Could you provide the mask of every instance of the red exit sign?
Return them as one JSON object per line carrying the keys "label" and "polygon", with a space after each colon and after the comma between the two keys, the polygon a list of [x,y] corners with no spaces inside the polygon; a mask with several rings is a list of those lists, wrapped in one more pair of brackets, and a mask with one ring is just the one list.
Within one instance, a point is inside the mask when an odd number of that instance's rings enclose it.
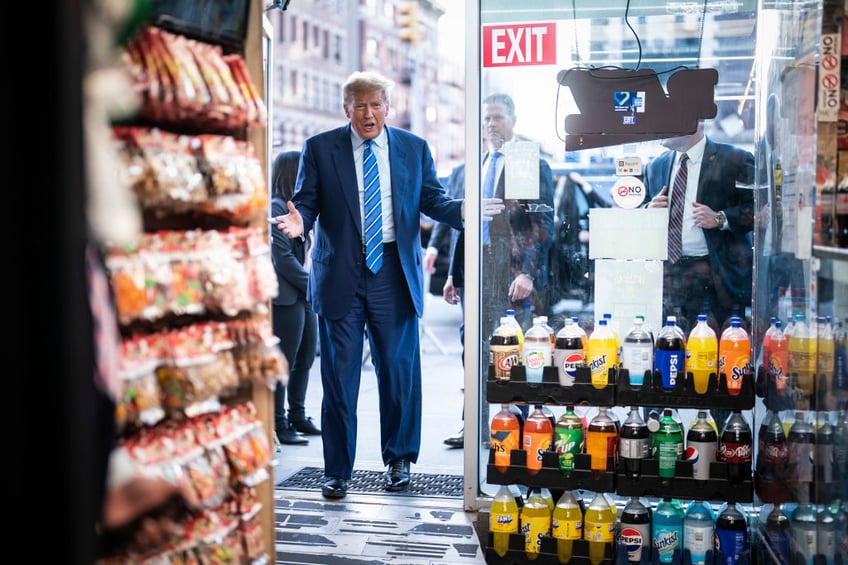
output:
{"label": "red exit sign", "polygon": [[483,67],[541,65],[551,65],[556,64],[556,23],[530,23],[532,24],[496,25],[485,25],[482,30],[483,42]]}

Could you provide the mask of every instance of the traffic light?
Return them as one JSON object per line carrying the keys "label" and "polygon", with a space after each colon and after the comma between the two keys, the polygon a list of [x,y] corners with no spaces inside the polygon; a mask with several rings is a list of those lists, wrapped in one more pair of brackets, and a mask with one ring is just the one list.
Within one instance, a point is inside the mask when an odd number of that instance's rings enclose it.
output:
{"label": "traffic light", "polygon": [[417,44],[419,39],[418,22],[418,13],[417,15],[418,4],[417,0],[410,0],[402,4],[397,7],[397,23],[399,27],[399,36],[402,40],[410,42],[412,44]]}

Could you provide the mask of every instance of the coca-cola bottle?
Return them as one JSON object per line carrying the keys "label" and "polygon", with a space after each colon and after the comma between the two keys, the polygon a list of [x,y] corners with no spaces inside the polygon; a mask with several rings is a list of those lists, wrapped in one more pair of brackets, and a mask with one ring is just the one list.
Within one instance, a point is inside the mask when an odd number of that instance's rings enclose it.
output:
{"label": "coca-cola bottle", "polygon": [[768,409],[758,431],[758,448],[755,465],[757,494],[763,501],[768,502],[778,500],[781,496],[787,474],[787,468],[789,461],[789,453],[783,424],[777,412]]}
{"label": "coca-cola bottle", "polygon": [[650,435],[647,424],[641,416],[638,407],[633,406],[621,427],[619,441],[619,457],[623,460],[625,473],[628,478],[639,478],[641,461],[650,457],[651,446]]}
{"label": "coca-cola bottle", "polygon": [[753,449],[753,440],[750,426],[742,415],[741,410],[733,410],[722,431],[719,441],[719,461],[726,462],[728,479],[735,484],[751,478],[752,453]]}

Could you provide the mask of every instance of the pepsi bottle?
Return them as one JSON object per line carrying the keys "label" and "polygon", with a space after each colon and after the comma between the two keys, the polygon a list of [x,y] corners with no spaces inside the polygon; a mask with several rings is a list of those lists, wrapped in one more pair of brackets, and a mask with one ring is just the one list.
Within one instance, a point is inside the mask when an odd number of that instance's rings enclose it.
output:
{"label": "pepsi bottle", "polygon": [[710,464],[716,460],[716,454],[718,446],[716,432],[712,425],[706,420],[707,412],[701,409],[698,413],[696,421],[687,432],[685,454],[685,460],[691,462],[693,466],[693,478],[697,481],[705,481],[710,479]]}
{"label": "pepsi bottle", "polygon": [[634,495],[625,506],[620,517],[619,544],[625,547],[628,561],[632,563],[639,563],[643,553],[643,548],[646,548],[646,561],[650,551],[651,533],[651,510]]}
{"label": "pepsi bottle", "polygon": [[737,565],[742,561],[742,556],[749,553],[747,523],[744,516],[737,508],[735,503],[729,502],[719,514],[716,520],[715,531],[715,549],[722,561],[716,561],[717,565]]}

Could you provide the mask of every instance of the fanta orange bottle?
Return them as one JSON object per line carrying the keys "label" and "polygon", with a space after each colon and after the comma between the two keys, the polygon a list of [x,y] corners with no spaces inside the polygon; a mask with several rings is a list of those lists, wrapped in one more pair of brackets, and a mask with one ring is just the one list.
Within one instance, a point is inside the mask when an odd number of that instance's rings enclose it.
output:
{"label": "fanta orange bottle", "polygon": [[521,445],[520,438],[521,433],[519,421],[515,414],[511,411],[508,404],[502,404],[501,410],[495,414],[490,425],[491,435],[491,448],[494,452],[494,462],[496,469],[503,473],[510,467],[511,452],[515,449],[519,449]]}
{"label": "fanta orange bottle", "polygon": [[729,394],[734,395],[740,394],[744,379],[751,369],[750,359],[751,355],[751,348],[750,337],[747,331],[743,328],[739,317],[733,317],[729,326],[723,331],[719,343],[719,374],[723,376]]}
{"label": "fanta orange bottle", "polygon": [[549,418],[542,410],[542,405],[535,405],[533,410],[525,421],[523,433],[524,449],[526,452],[526,465],[529,474],[534,475],[540,471],[542,466],[543,452],[550,450],[553,439],[553,426]]}

